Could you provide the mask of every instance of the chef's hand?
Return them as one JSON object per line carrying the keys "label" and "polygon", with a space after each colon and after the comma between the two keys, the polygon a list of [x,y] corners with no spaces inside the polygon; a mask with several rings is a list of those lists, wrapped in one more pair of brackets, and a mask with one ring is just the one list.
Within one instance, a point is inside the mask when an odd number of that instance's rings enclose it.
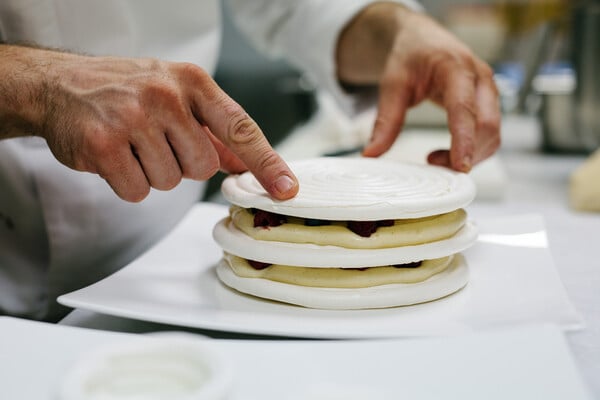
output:
{"label": "chef's hand", "polygon": [[493,154],[500,145],[500,114],[497,90],[490,67],[476,56],[451,34],[426,15],[411,11],[397,4],[381,2],[367,7],[348,25],[339,38],[337,51],[338,75],[341,82],[354,86],[379,83],[379,97],[378,110],[370,143],[364,148],[363,156],[379,156],[390,148],[401,130],[407,110],[427,98],[446,108],[449,129],[452,137],[450,150],[436,150],[427,157],[430,163],[449,167],[459,171],[468,172],[472,166]]}
{"label": "chef's hand", "polygon": [[[145,198],[151,187],[162,190],[172,189],[184,178],[206,180],[220,169],[234,174],[249,169],[272,196],[278,199],[294,197],[298,190],[297,180],[286,164],[271,147],[258,126],[241,107],[223,92],[206,72],[194,65],[146,59],[92,57],[14,46],[2,46],[2,51],[12,51],[12,61],[21,63],[13,71],[14,80],[25,79],[28,83],[16,89],[31,92],[14,98],[29,99],[31,104],[20,104],[38,112],[29,116],[31,132],[44,137],[56,158],[65,165],[76,170],[99,174],[122,199],[136,202]],[[8,67],[3,60],[0,69]]]}

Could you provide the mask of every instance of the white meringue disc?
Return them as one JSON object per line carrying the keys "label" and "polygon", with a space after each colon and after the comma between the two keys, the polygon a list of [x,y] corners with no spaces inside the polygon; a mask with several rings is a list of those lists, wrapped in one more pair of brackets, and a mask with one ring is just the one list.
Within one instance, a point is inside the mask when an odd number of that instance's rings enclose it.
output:
{"label": "white meringue disc", "polygon": [[244,208],[255,208],[286,215],[308,218],[332,220],[352,220],[361,221],[370,220],[418,218],[450,212],[468,205],[475,196],[475,185],[468,175],[437,166],[404,163],[395,161],[360,157],[361,158],[320,158],[308,160],[293,161],[288,164],[299,180],[300,187],[298,195],[290,200],[280,201],[272,199],[251,173],[230,176],[223,182],[222,193],[229,202]]}
{"label": "white meringue disc", "polygon": [[473,223],[469,221],[453,236],[447,239],[417,245],[378,249],[352,249],[333,246],[322,246],[318,245],[256,240],[245,234],[234,225],[230,218],[226,217],[213,228],[213,237],[224,251],[246,259],[276,264],[325,268],[329,267],[350,268],[356,268],[395,264],[399,264],[444,257],[463,251],[472,245],[477,240],[477,229]]}
{"label": "white meringue disc", "polygon": [[237,276],[224,259],[217,265],[217,275],[224,284],[238,291],[259,297],[312,308],[345,310],[362,309],[384,308],[416,304],[438,299],[454,293],[466,285],[468,281],[468,269],[463,256],[458,253],[447,269],[422,282],[407,284],[393,284],[362,288],[343,289],[337,288],[320,288],[301,286],[277,282],[259,278],[245,278]]}

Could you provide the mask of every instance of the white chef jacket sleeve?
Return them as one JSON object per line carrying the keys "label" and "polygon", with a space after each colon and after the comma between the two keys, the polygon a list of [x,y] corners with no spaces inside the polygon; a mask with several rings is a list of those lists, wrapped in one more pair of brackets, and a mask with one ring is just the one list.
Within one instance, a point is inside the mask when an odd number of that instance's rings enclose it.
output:
{"label": "white chef jacket sleeve", "polygon": [[[333,96],[344,111],[354,113],[372,104],[372,97],[366,98],[359,95],[347,93],[341,86],[336,76],[335,54],[338,37],[345,25],[362,9],[375,1],[372,0],[269,0],[228,0],[229,9],[238,26],[253,42],[259,50],[273,57],[283,57],[307,74],[308,78]],[[397,0],[395,1],[414,10],[421,10],[420,4],[413,0]]]}

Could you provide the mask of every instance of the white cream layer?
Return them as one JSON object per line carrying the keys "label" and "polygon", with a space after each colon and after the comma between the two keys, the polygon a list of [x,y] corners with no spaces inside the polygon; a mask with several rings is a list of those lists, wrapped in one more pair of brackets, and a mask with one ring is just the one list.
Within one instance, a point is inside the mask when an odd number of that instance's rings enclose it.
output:
{"label": "white cream layer", "polygon": [[230,213],[234,225],[249,236],[257,240],[293,243],[307,243],[325,246],[329,245],[354,249],[380,249],[415,245],[443,240],[452,236],[464,226],[466,219],[466,213],[462,208],[445,214],[415,219],[394,220],[394,226],[380,227],[369,237],[362,237],[348,229],[345,222],[334,222],[330,225],[314,226],[306,226],[303,219],[295,217],[287,217],[288,222],[276,227],[254,227],[254,215],[247,209],[231,206]]}
{"label": "white cream layer", "polygon": [[349,310],[383,308],[416,304],[442,298],[459,290],[467,284],[468,278],[468,270],[467,265],[462,255],[456,254],[448,267],[443,271],[422,282],[407,284],[392,284],[361,288],[326,288],[301,286],[262,279],[238,277],[224,259],[218,264],[216,271],[219,278],[225,285],[244,293],[259,297],[311,308],[338,310]]}
{"label": "white cream layer", "polygon": [[350,249],[337,246],[321,246],[313,244],[292,243],[256,240],[240,230],[233,223],[230,217],[225,217],[213,228],[213,238],[224,251],[248,259],[275,264],[321,268],[341,267],[346,268],[356,268],[386,265],[391,265],[445,257],[465,250],[475,243],[477,236],[477,228],[471,221],[467,221],[464,227],[450,238],[433,242],[418,245],[376,249]]}
{"label": "white cream layer", "polygon": [[400,268],[389,266],[372,267],[362,270],[354,269],[298,267],[282,265],[272,265],[262,270],[258,270],[249,265],[247,260],[224,252],[224,259],[237,276],[247,278],[257,278],[307,287],[336,288],[362,288],[390,284],[402,283],[407,284],[421,282],[445,270],[452,263],[453,256],[423,261],[421,266],[412,268]]}

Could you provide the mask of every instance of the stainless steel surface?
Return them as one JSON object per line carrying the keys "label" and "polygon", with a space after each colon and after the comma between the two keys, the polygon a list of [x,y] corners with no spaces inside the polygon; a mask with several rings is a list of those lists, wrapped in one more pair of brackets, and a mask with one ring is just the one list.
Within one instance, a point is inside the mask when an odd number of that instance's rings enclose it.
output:
{"label": "stainless steel surface", "polygon": [[598,74],[600,63],[600,2],[583,1],[571,6],[570,57],[569,62],[573,69],[566,74],[562,71],[542,72],[533,84],[535,90],[541,97],[540,117],[543,133],[543,147],[545,151],[555,152],[590,153],[600,147],[600,80]]}
{"label": "stainless steel surface", "polygon": [[541,102],[540,117],[543,135],[543,145],[545,151],[554,152],[577,152],[584,151],[578,137],[575,126],[574,109],[574,96],[572,92],[546,92],[541,95]]}
{"label": "stainless steel surface", "polygon": [[600,69],[600,1],[588,1],[582,5],[575,7],[573,17],[573,60],[578,83],[575,92],[575,130],[577,134],[577,139],[583,150],[593,151],[600,146],[600,79],[599,75]]}

